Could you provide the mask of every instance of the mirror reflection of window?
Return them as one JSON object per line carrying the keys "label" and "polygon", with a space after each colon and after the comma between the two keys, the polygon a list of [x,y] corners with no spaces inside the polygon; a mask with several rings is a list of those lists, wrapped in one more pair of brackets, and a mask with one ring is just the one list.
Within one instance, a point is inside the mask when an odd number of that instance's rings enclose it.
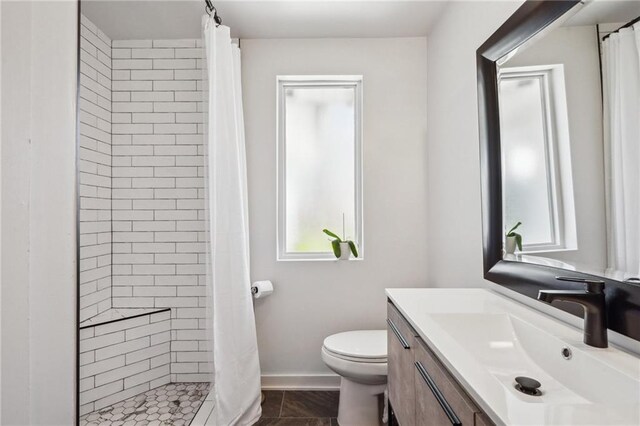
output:
{"label": "mirror reflection of window", "polygon": [[576,249],[575,234],[575,215],[573,211],[573,187],[568,177],[571,173],[571,162],[569,154],[568,128],[562,66],[550,66],[506,68],[500,71],[500,103],[504,205],[504,226],[509,228],[518,222],[522,222],[519,232],[523,235],[523,252],[539,252],[572,249]]}
{"label": "mirror reflection of window", "polygon": [[505,215],[507,227],[512,223],[523,222],[522,230],[527,235],[525,247],[535,244],[557,244],[558,239],[556,198],[553,189],[553,172],[550,168],[547,160],[549,156],[549,142],[545,131],[546,123],[541,103],[542,95],[541,79],[536,77],[507,78],[501,82],[501,94],[505,111],[505,121],[503,133],[509,142],[504,148],[505,168]]}

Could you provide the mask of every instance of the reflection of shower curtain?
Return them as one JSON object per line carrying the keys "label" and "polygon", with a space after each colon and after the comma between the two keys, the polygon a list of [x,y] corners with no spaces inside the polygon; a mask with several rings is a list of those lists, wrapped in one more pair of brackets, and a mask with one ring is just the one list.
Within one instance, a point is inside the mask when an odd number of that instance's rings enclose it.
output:
{"label": "reflection of shower curtain", "polygon": [[603,67],[605,154],[605,162],[607,181],[608,262],[609,267],[624,272],[626,277],[640,277],[640,23],[630,28],[623,29],[607,38],[603,43]]}
{"label": "reflection of shower curtain", "polygon": [[215,415],[217,426],[253,424],[261,415],[260,398],[260,372],[254,315],[250,288],[246,164],[240,71],[240,49],[231,44],[229,27],[216,26],[211,17],[205,20],[205,39],[209,87],[208,142],[208,189],[211,263],[209,281],[212,292],[212,332]]}

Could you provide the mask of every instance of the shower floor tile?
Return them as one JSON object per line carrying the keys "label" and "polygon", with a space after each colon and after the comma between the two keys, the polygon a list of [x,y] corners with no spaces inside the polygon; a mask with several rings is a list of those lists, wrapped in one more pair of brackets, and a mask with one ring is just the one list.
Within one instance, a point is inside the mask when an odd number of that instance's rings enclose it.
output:
{"label": "shower floor tile", "polygon": [[91,413],[85,415],[80,418],[80,426],[186,426],[190,424],[208,393],[210,387],[209,383],[171,383],[151,390]]}

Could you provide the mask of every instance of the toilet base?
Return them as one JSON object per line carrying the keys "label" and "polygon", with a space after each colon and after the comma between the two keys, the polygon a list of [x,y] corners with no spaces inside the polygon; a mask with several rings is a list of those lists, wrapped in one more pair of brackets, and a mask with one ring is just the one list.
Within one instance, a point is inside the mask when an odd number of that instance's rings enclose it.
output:
{"label": "toilet base", "polygon": [[344,377],[341,377],[338,418],[338,422],[340,426],[376,426],[382,423],[381,417],[379,411],[379,395],[383,394],[386,388],[386,384],[371,385],[361,384]]}

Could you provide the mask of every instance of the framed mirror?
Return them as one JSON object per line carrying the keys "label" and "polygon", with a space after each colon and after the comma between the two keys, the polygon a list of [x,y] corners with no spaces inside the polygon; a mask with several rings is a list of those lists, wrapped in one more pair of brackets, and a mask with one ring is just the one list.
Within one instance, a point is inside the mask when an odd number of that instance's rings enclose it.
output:
{"label": "framed mirror", "polygon": [[[640,340],[640,162],[640,125],[637,119],[640,102],[640,2],[594,0],[590,2],[570,1],[527,1],[477,51],[483,207],[484,274],[487,279],[533,298],[542,288],[582,289],[583,284],[557,281],[555,277],[562,276],[605,281],[609,329]],[[582,307],[566,303],[553,306],[582,316]]]}

